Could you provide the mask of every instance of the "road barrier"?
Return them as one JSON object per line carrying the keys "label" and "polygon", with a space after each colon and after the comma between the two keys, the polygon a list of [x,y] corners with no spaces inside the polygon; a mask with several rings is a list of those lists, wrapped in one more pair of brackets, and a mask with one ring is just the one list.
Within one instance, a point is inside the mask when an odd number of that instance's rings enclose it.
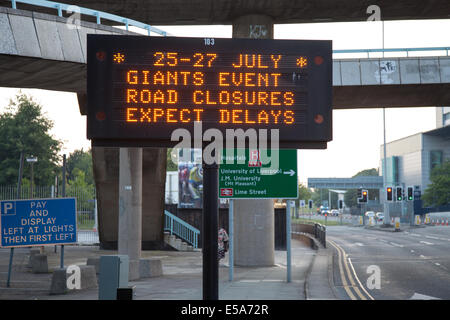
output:
{"label": "road barrier", "polygon": [[292,223],[291,230],[291,232],[300,233],[307,233],[313,236],[326,248],[326,227],[323,225],[318,223],[310,224]]}
{"label": "road barrier", "polygon": [[317,224],[314,225],[314,234],[316,239],[318,239],[321,244],[326,248],[326,228],[324,225],[315,223]]}

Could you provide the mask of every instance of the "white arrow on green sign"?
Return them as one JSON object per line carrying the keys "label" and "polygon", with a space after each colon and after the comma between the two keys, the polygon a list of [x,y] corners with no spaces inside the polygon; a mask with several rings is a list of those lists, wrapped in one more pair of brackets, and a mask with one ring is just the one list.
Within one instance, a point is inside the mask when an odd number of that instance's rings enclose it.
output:
{"label": "white arrow on green sign", "polygon": [[298,195],[297,154],[297,150],[285,149],[276,150],[272,152],[278,152],[278,161],[274,161],[274,155],[269,149],[267,159],[273,159],[270,163],[260,157],[263,153],[255,150],[249,151],[249,149],[241,150],[239,154],[237,149],[224,149],[222,155],[222,159],[219,170],[219,198],[246,199],[296,199]]}

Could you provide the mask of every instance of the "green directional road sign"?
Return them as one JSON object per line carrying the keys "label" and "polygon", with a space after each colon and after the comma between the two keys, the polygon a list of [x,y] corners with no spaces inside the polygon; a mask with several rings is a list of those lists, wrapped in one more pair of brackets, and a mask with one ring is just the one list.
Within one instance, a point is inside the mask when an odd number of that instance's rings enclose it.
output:
{"label": "green directional road sign", "polygon": [[225,149],[222,155],[222,159],[219,170],[219,198],[246,199],[256,199],[260,198],[271,199],[294,199],[298,197],[297,153],[297,150],[283,149],[278,150],[278,162],[276,159],[276,152],[268,150],[265,157],[265,153],[258,150],[240,149]]}

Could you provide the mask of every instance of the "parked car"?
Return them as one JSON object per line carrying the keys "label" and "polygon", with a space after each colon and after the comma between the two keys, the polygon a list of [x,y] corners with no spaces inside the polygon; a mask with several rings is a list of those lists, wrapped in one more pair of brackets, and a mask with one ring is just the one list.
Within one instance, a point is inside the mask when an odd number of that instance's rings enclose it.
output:
{"label": "parked car", "polygon": [[382,212],[377,212],[376,215],[378,221],[383,221],[384,219],[384,213]]}
{"label": "parked car", "polygon": [[365,214],[365,215],[367,218],[374,217],[376,216],[374,211],[367,211]]}
{"label": "parked car", "polygon": [[329,207],[321,206],[320,214],[323,215],[328,214],[326,215],[330,215],[330,211]]}
{"label": "parked car", "polygon": [[330,213],[332,217],[333,216],[339,216],[339,210],[336,209],[332,209]]}

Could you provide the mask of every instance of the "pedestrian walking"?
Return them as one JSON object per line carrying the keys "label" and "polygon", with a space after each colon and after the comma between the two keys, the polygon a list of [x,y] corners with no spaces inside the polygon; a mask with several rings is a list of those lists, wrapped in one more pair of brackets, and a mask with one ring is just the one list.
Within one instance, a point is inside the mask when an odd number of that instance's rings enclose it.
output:
{"label": "pedestrian walking", "polygon": [[229,247],[229,238],[227,233],[225,229],[224,228],[220,228],[218,234],[218,260],[220,260],[224,258],[225,257],[225,253],[228,251]]}

